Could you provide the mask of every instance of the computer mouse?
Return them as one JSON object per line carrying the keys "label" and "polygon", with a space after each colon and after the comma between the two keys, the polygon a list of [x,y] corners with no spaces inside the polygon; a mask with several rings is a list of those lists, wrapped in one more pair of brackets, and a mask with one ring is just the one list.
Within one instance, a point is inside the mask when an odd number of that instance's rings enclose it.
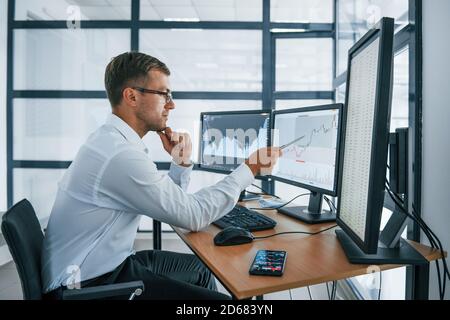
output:
{"label": "computer mouse", "polygon": [[238,227],[227,227],[221,231],[214,237],[214,241],[215,245],[220,246],[227,246],[243,244],[252,242],[254,238],[251,232],[245,229]]}

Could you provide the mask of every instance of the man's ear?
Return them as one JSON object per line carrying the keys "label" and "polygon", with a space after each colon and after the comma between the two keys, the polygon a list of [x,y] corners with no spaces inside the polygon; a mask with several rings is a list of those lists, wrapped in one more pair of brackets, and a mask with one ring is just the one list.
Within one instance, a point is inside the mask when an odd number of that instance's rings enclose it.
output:
{"label": "man's ear", "polygon": [[136,97],[135,90],[131,89],[133,88],[126,87],[122,92],[122,98],[123,100],[127,105],[136,106]]}

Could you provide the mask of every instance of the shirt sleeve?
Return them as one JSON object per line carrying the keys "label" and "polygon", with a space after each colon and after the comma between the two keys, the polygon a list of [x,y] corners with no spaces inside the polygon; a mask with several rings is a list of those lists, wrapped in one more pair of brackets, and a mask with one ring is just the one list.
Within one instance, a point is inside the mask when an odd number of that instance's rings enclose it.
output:
{"label": "shirt sleeve", "polygon": [[190,181],[190,175],[192,171],[193,167],[193,165],[192,165],[188,167],[181,166],[177,164],[173,161],[170,166],[170,169],[168,174],[171,179],[184,190],[186,191]]}
{"label": "shirt sleeve", "polygon": [[214,185],[204,188],[193,194],[188,194],[167,175],[160,174],[152,161],[142,153],[137,151],[127,151],[115,155],[106,166],[95,194],[99,205],[114,209],[136,214],[142,214],[166,223],[193,231],[197,231],[207,226],[224,215],[232,209],[238,200],[240,192],[254,181],[254,177],[247,165],[241,164],[236,170]]}

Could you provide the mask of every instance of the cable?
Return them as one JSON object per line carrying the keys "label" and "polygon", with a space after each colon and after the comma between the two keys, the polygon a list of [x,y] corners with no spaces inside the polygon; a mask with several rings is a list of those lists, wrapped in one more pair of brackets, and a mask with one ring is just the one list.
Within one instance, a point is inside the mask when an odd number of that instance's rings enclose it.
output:
{"label": "cable", "polygon": [[313,301],[311,293],[310,288],[311,287],[307,286],[308,293],[311,301],[312,299]]}
{"label": "cable", "polygon": [[[439,239],[420,217],[415,210],[413,206],[413,215],[406,211],[404,207],[404,203],[401,201],[399,196],[391,191],[390,188],[387,188],[389,194],[396,204],[402,209],[403,213],[415,221],[424,232],[428,239],[433,249],[438,249],[438,247],[441,252],[441,256],[444,257],[442,245]],[[441,285],[441,277],[440,268],[438,260],[435,261],[436,265],[438,280],[440,298],[443,299],[445,295],[446,279],[445,275],[448,275],[448,268],[446,262],[444,258],[443,258],[444,277]],[[437,245],[435,239],[440,242]],[[399,201],[401,204],[400,206]]]}
{"label": "cable", "polygon": [[281,208],[287,205],[296,199],[303,196],[309,195],[312,193],[306,193],[298,195],[282,205],[278,206],[279,207],[263,208],[250,208],[248,209],[259,210],[276,210]]}
{"label": "cable", "polygon": [[443,258],[443,263],[445,266],[446,270],[446,274],[450,281],[450,274],[449,269],[448,269],[446,260],[444,258],[444,253],[442,244],[440,240],[431,229],[431,227],[430,229],[419,215],[418,215],[416,210],[414,204],[412,204],[413,214],[425,224],[429,231],[436,239],[438,243],[439,247],[441,251],[441,254]]}
{"label": "cable", "polygon": [[[259,189],[264,193],[261,194],[268,195],[274,197],[278,199],[280,199],[280,197],[276,195],[269,193],[261,187],[260,187],[257,185],[253,183],[251,184],[254,188],[255,187]],[[247,191],[247,192],[255,194],[259,194],[253,192]]]}
{"label": "cable", "polygon": [[[417,223],[419,227],[423,230],[429,241],[432,247],[432,248],[436,249],[437,245],[435,241],[429,232],[428,227],[424,226],[424,222],[416,218],[416,215],[411,215],[404,207],[404,203],[402,199],[396,194],[392,192],[387,183],[386,184],[386,189],[388,193],[397,206],[398,206],[405,215],[410,218]],[[437,275],[438,279],[439,293],[441,300],[443,299],[443,293],[446,293],[442,289],[440,269],[440,267],[437,260],[436,262]]]}
{"label": "cable", "polygon": [[331,300],[335,300],[337,287],[337,281],[333,281],[332,289],[331,294]]}
{"label": "cable", "polygon": [[290,300],[293,300],[292,297],[291,289],[289,289]]}
{"label": "cable", "polygon": [[276,233],[271,235],[259,237],[255,237],[253,238],[254,240],[261,239],[269,238],[274,236],[288,234],[303,234],[312,235],[316,235],[323,232],[327,231],[336,227],[338,226],[336,225],[334,225],[330,227],[317,232],[310,232],[296,231],[292,231]]}
{"label": "cable", "polygon": [[[445,296],[446,284],[447,276],[450,280],[450,275],[449,271],[445,257],[443,248],[442,244],[440,240],[436,235],[423,220],[418,214],[416,210],[415,209],[414,205],[412,205],[413,211],[412,211],[414,216],[419,220],[431,235],[433,240],[434,238],[437,242],[437,246],[435,247],[438,247],[441,253],[443,265],[443,272],[444,270],[442,289],[441,300],[443,300]],[[440,270],[438,260],[436,260],[436,265],[438,272],[438,279],[440,282]]]}
{"label": "cable", "polygon": [[324,283],[326,284],[327,293],[329,301],[330,299],[331,301],[330,293],[328,285],[328,282]]}
{"label": "cable", "polygon": [[264,193],[260,193],[251,191],[245,190],[246,193],[250,193],[250,194],[262,196],[267,194]]}
{"label": "cable", "polygon": [[396,194],[391,190],[389,186],[386,180],[386,189],[388,193],[392,199],[405,215],[410,218],[417,223],[427,237],[433,249],[438,249],[441,253],[441,258],[443,262],[443,278],[441,281],[441,276],[439,262],[440,261],[436,260],[436,266],[438,279],[439,291],[440,299],[443,300],[445,295],[446,281],[448,276],[450,279],[450,275],[446,261],[443,248],[440,240],[423,220],[417,213],[414,206],[411,214],[405,209],[403,200]]}
{"label": "cable", "polygon": [[327,203],[330,208],[331,211],[335,213],[337,212],[337,209],[335,205],[328,197],[324,196],[324,199]]}
{"label": "cable", "polygon": [[379,286],[378,295],[378,299],[379,301],[381,296],[382,280],[382,271],[380,271],[379,274],[380,279],[379,280]]}

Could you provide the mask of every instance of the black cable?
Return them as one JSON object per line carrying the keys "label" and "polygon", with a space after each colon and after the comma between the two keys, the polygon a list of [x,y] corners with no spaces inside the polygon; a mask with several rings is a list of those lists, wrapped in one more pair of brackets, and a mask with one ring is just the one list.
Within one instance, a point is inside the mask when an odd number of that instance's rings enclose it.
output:
{"label": "black cable", "polygon": [[[423,220],[418,214],[413,204],[413,215],[420,221],[421,221],[424,226],[432,236],[437,242],[438,243],[436,246],[440,251],[442,259],[443,265],[443,280],[442,287],[441,300],[443,300],[445,296],[446,285],[447,277],[449,277],[450,278],[449,270],[447,264],[444,253],[444,250],[442,244],[440,240],[436,235]],[[439,264],[437,259],[436,262],[436,266],[438,273],[438,280],[440,284],[440,269]]]}
{"label": "black cable", "polygon": [[330,208],[331,211],[335,213],[337,212],[337,209],[335,205],[328,197],[324,196],[324,198]]}
{"label": "black cable", "polygon": [[337,286],[337,281],[333,281],[332,292],[332,300],[335,300],[336,296]]}
{"label": "black cable", "polygon": [[[280,199],[280,197],[276,195],[269,193],[261,187],[260,187],[257,185],[252,183],[251,185],[254,187],[258,188],[259,189],[263,192],[262,195],[268,195],[274,197],[278,199]],[[253,193],[255,192],[246,191],[251,193],[254,194],[259,194],[257,193]],[[260,193],[259,193],[260,195],[262,194]]]}
{"label": "black cable", "polygon": [[298,195],[282,205],[278,206],[279,207],[263,208],[250,208],[248,209],[259,210],[276,210],[281,208],[287,205],[296,199],[303,196],[309,195],[312,193],[306,193]]}
{"label": "black cable", "polygon": [[441,280],[440,268],[438,260],[436,260],[436,266],[438,279],[439,291],[440,299],[443,300],[445,295],[446,280],[446,276],[450,276],[449,275],[448,267],[446,262],[443,248],[440,240],[434,233],[417,213],[413,205],[413,214],[411,214],[404,208],[404,204],[400,197],[396,194],[389,188],[388,183],[386,183],[386,189],[388,193],[392,199],[405,215],[415,221],[425,234],[427,237],[432,247],[432,248],[440,250],[443,262],[444,279]]}
{"label": "black cable", "polygon": [[[400,208],[405,215],[415,221],[424,232],[428,239],[432,247],[433,248],[437,248],[436,242],[434,240],[430,234],[427,228],[423,225],[422,221],[418,220],[415,216],[411,215],[404,207],[404,203],[403,202],[399,197],[399,196],[392,192],[392,191],[388,186],[386,183],[386,189],[388,193],[397,206]],[[438,279],[439,293],[441,299],[442,297],[442,287],[441,282],[440,267],[438,263],[436,263],[437,273]]]}
{"label": "black cable", "polygon": [[308,293],[311,301],[312,299],[313,301],[311,293],[310,288],[311,287],[307,286]]}
{"label": "black cable", "polygon": [[444,264],[446,269],[446,273],[449,279],[450,279],[450,273],[448,268],[447,265],[446,259],[444,259],[445,256],[442,244],[440,240],[435,234],[432,230],[432,229],[428,227],[421,217],[420,217],[415,209],[414,203],[413,205],[412,203],[413,214],[425,224],[429,231],[436,239],[438,243],[440,250],[441,250],[441,254],[443,258],[443,264]]}
{"label": "black cable", "polygon": [[267,194],[263,193],[260,193],[251,191],[245,190],[246,193],[249,193],[255,195],[262,195],[260,196],[265,195]]}
{"label": "black cable", "polygon": [[[405,214],[418,224],[423,231],[427,237],[432,247],[432,248],[440,250],[442,256],[443,264],[444,277],[441,281],[441,275],[440,268],[438,259],[435,261],[437,272],[439,291],[440,298],[442,301],[445,295],[446,285],[446,275],[448,275],[448,268],[444,256],[442,244],[441,244],[439,239],[417,213],[413,206],[413,216],[404,208],[404,204],[401,200],[402,205],[399,205],[397,201],[394,198],[400,199],[401,198],[390,189],[391,188],[386,187],[389,194],[394,201],[402,210],[404,214]],[[438,242],[437,244],[435,238]]]}
{"label": "black cable", "polygon": [[259,237],[255,237],[253,238],[254,240],[261,239],[269,238],[274,236],[288,234],[303,234],[312,235],[316,235],[334,228],[338,226],[336,225],[334,225],[330,227],[319,231],[317,232],[310,232],[296,231],[292,231],[276,233],[271,235]]}
{"label": "black cable", "polygon": [[379,301],[381,296],[382,280],[382,271],[380,271],[379,274],[380,279],[379,280],[379,286],[378,295],[378,299]]}
{"label": "black cable", "polygon": [[328,206],[331,212],[334,212],[334,210],[329,201],[328,198],[327,199],[324,195],[324,199]]}
{"label": "black cable", "polygon": [[328,285],[328,282],[324,283],[326,284],[327,291],[328,299],[331,300],[330,293]]}

